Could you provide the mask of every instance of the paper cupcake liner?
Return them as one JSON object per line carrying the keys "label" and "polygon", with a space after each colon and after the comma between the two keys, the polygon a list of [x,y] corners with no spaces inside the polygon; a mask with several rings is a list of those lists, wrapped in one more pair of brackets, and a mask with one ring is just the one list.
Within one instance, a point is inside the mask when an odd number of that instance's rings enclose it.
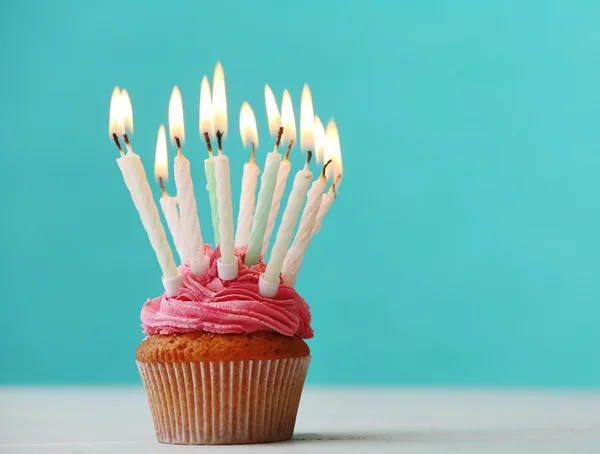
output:
{"label": "paper cupcake liner", "polygon": [[175,444],[233,444],[271,442],[290,439],[293,433],[299,402],[310,359],[306,357],[270,360],[158,363],[136,362],[147,393],[157,438],[159,442]]}

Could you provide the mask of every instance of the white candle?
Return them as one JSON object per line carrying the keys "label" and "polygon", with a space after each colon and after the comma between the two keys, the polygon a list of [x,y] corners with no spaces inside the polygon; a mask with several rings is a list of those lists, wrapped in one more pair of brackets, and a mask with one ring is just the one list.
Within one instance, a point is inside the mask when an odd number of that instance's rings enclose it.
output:
{"label": "white candle", "polygon": [[229,161],[226,155],[221,155],[214,158],[215,162],[215,172],[217,192],[219,223],[221,258],[222,263],[226,264],[230,264],[235,262],[233,224]]}
{"label": "white candle", "polygon": [[312,174],[308,169],[308,162],[303,169],[296,173],[293,184],[292,190],[289,196],[286,208],[283,215],[282,219],[264,276],[265,281],[275,283],[279,283],[279,277],[289,244],[293,235],[300,211],[305,200],[309,184],[312,178]]}
{"label": "white candle", "polygon": [[156,255],[162,271],[164,279],[172,279],[179,275],[160,217],[140,158],[133,151],[129,150],[126,155],[116,159],[133,201]]}
{"label": "white candle", "polygon": [[[326,176],[329,180],[334,179],[333,183],[328,193],[323,195],[322,203],[318,212],[313,235],[320,231],[321,224],[323,219],[329,210],[333,202],[336,198],[336,190],[342,178],[342,172],[341,149],[337,127],[333,119],[331,119],[327,126],[327,130],[315,135],[315,140],[317,136],[321,136],[318,142],[323,149],[321,152],[329,165],[326,165]],[[322,124],[319,128],[320,120],[317,123],[318,117],[315,117],[315,124],[316,130],[323,129]]]}
{"label": "white candle", "polygon": [[219,244],[220,240],[219,235],[219,221],[217,203],[216,190],[215,169],[211,142],[210,137],[214,135],[213,111],[210,87],[207,77],[205,75],[201,82],[199,110],[199,127],[200,135],[204,137],[210,158],[204,160],[205,170],[205,174],[207,182],[206,189],[208,193],[211,212],[211,216],[215,246]]}
{"label": "white candle", "polygon": [[239,211],[237,221],[237,227],[235,241],[235,246],[243,246],[247,244],[249,240],[255,205],[257,183],[260,170],[255,161],[255,147],[258,147],[258,136],[255,117],[250,105],[245,101],[242,105],[240,113],[240,132],[242,139],[243,145],[247,146],[250,142],[252,147],[250,161],[244,165],[243,172]]}
{"label": "white candle", "polygon": [[327,180],[322,173],[317,180],[313,183],[308,193],[308,199],[300,221],[300,224],[292,245],[285,257],[282,269],[284,284],[293,287],[295,282],[307,248],[313,233],[318,212],[322,201],[322,197],[326,187]]}
{"label": "white candle", "polygon": [[319,232],[321,227],[322,221],[325,216],[329,210],[332,204],[336,197],[334,189],[333,188],[328,192],[322,196],[322,201],[316,218],[315,225],[313,231],[313,235]]}
{"label": "white candle", "polygon": [[177,145],[178,151],[174,165],[174,174],[177,191],[177,199],[180,210],[179,238],[183,255],[182,261],[189,261],[194,274],[198,275],[204,272],[208,265],[208,261],[204,254],[204,247],[192,180],[189,160],[182,153],[181,146],[185,140],[181,95],[177,87],[174,87],[169,106],[169,125],[171,138]]}
{"label": "white candle", "polygon": [[160,201],[161,208],[164,215],[180,259],[182,259],[182,252],[179,245],[179,215],[176,198],[169,196],[164,186],[164,181],[168,180],[168,161],[166,135],[164,126],[161,125],[158,132],[155,159],[155,177],[159,182],[162,194]]}
{"label": "white candle", "polygon": [[213,228],[215,247],[219,245],[220,241],[219,232],[219,226],[218,205],[216,191],[215,166],[214,156],[211,152],[209,158],[204,160],[205,172],[207,183],[206,187],[209,197],[209,203],[211,210],[211,219]]}
{"label": "white candle", "polygon": [[176,197],[170,197],[166,190],[162,194],[160,201],[161,209],[165,218],[177,252],[181,261],[183,255],[179,245],[180,238],[179,237],[179,226],[180,220]]}
{"label": "white candle", "polygon": [[255,206],[257,182],[260,173],[260,169],[254,160],[244,164],[242,183],[242,189],[240,199],[240,206],[237,221],[237,227],[235,239],[235,244],[237,247],[246,245],[249,240]]}
{"label": "white candle", "polygon": [[[126,130],[133,131],[133,115],[131,103],[127,92],[116,87],[113,92],[110,106],[109,133],[118,147],[121,156],[117,161],[125,182],[156,255],[163,273],[163,284],[168,296],[176,296],[182,284],[182,277],[178,271],[159,216],[140,158],[132,151]],[[119,134],[122,134],[127,146],[128,151],[127,155],[124,154],[119,141]]]}
{"label": "white candle", "polygon": [[275,187],[268,220],[261,253],[264,257],[266,254],[275,223],[277,217],[287,181],[291,168],[291,163],[288,159],[284,159],[280,164],[277,176],[277,181]]}
{"label": "white candle", "polygon": [[175,180],[177,191],[177,199],[180,210],[180,220],[178,233],[183,254],[182,261],[189,261],[191,265],[197,264],[201,268],[205,260],[204,253],[204,249],[194,192],[193,182],[191,177],[190,162],[181,152],[175,158],[174,168]]}

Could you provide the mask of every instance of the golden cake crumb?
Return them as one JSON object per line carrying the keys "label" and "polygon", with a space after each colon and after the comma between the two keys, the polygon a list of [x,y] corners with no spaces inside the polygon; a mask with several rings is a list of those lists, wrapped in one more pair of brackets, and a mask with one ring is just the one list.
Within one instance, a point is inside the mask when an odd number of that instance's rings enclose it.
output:
{"label": "golden cake crumb", "polygon": [[136,354],[136,359],[141,362],[183,362],[249,360],[290,358],[309,356],[310,352],[308,345],[299,337],[291,337],[271,332],[259,332],[248,334],[217,334],[201,332],[193,333],[150,336],[139,344]]}

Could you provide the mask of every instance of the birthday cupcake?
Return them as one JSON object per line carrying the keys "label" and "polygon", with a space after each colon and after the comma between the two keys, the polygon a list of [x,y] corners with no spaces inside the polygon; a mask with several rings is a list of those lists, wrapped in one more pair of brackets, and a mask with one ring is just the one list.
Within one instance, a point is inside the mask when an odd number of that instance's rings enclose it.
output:
{"label": "birthday cupcake", "polygon": [[243,263],[245,248],[237,248],[238,274],[235,279],[225,281],[219,278],[217,263],[221,252],[205,246],[210,259],[208,270],[200,276],[193,275],[187,265],[179,267],[184,283],[175,297],[165,295],[146,301],[141,314],[143,330],[149,336],[139,345],[136,356],[138,366],[148,397],[157,438],[159,442],[179,444],[229,444],[270,442],[290,439],[293,433],[299,401],[310,360],[310,350],[303,340],[313,336],[308,305],[294,289],[281,284],[274,298],[264,298],[259,291],[259,279],[266,267],[262,261],[248,268]]}
{"label": "birthday cupcake", "polygon": [[[137,348],[136,361],[147,395],[158,442],[178,444],[234,444],[282,441],[292,437],[299,403],[310,360],[310,351],[304,340],[313,336],[309,306],[293,287],[308,245],[336,196],[335,189],[341,174],[341,157],[336,126],[332,119],[325,130],[320,122],[320,145],[315,148],[326,163],[315,176],[309,169],[312,153],[308,149],[305,166],[295,174],[278,229],[274,228],[292,164],[288,158],[297,134],[290,94],[284,91],[281,119],[270,88],[265,93],[270,129],[273,123],[277,136],[273,151],[266,155],[257,198],[258,177],[261,171],[254,157],[258,139],[254,115],[248,103],[243,104],[240,114],[240,130],[244,144],[252,144],[251,159],[244,167],[236,233],[234,229],[229,161],[223,150],[223,140],[227,127],[225,84],[222,66],[218,63],[215,71],[212,103],[207,77],[201,81],[200,132],[205,138],[209,157],[204,164],[216,249],[203,242],[190,164],[184,153],[183,105],[179,89],[174,87],[169,105],[169,135],[177,148],[174,166],[176,197],[169,196],[162,181],[169,175],[165,127],[160,127],[157,140],[155,171],[162,193],[160,205],[182,266],[177,266],[139,154],[134,153],[127,132],[133,129],[133,112],[128,93],[116,86],[111,99],[109,132],[119,151],[118,165],[161,268],[165,293],[146,302],[141,311],[142,328],[147,337]],[[301,130],[309,131],[316,127],[309,88],[305,85],[302,95]],[[285,129],[287,133],[287,150],[285,157],[277,151]],[[215,132],[218,142],[218,154],[213,154],[210,136]],[[268,264],[262,260],[276,230]],[[120,145],[123,138],[126,151]]]}

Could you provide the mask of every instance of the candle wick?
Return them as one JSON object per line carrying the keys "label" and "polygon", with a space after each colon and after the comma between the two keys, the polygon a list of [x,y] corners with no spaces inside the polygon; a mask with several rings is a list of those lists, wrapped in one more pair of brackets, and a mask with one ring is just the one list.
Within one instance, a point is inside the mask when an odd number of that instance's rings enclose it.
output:
{"label": "candle wick", "polygon": [[208,132],[206,132],[205,131],[204,136],[206,142],[207,148],[209,154],[209,158],[213,156],[212,146],[210,138]]}
{"label": "candle wick", "polygon": [[217,131],[216,134],[218,141],[218,147],[219,155],[222,155],[222,138],[223,134],[221,131]]}
{"label": "candle wick", "polygon": [[175,136],[174,138],[178,152],[179,157],[180,156],[183,155],[182,151],[181,144],[180,140],[178,136]]}
{"label": "candle wick", "polygon": [[166,196],[167,194],[167,193],[164,186],[163,179],[164,178],[160,177],[158,179],[161,190],[163,196]]}
{"label": "candle wick", "polygon": [[255,161],[255,146],[254,142],[251,142],[251,148],[250,163],[254,163]]}
{"label": "candle wick", "polygon": [[295,140],[291,139],[288,145],[284,160],[289,160],[289,155],[294,142],[294,141]]}
{"label": "candle wick", "polygon": [[312,151],[310,150],[308,150],[307,155],[307,159],[304,168],[304,170],[308,170],[310,161],[311,161],[312,157]]}
{"label": "candle wick", "polygon": [[336,189],[340,179],[341,179],[342,174],[338,174],[335,178],[330,190],[330,192],[332,192],[335,198],[336,197],[337,197]]}
{"label": "candle wick", "polygon": [[121,155],[122,157],[124,154],[124,153],[121,146],[118,136],[116,133],[113,133],[112,135],[115,143],[118,148]]}
{"label": "candle wick", "polygon": [[133,152],[132,149],[128,136],[125,132],[123,135],[124,142],[125,140],[126,147],[128,152]]}
{"label": "candle wick", "polygon": [[[324,166],[322,172],[322,177],[325,178],[326,178],[326,169],[328,165],[333,161],[331,159],[327,161],[327,162]],[[332,187],[335,186],[335,180],[334,182]]]}
{"label": "candle wick", "polygon": [[275,146],[275,150],[278,150],[284,129],[285,128],[281,127],[279,129],[277,138]]}

